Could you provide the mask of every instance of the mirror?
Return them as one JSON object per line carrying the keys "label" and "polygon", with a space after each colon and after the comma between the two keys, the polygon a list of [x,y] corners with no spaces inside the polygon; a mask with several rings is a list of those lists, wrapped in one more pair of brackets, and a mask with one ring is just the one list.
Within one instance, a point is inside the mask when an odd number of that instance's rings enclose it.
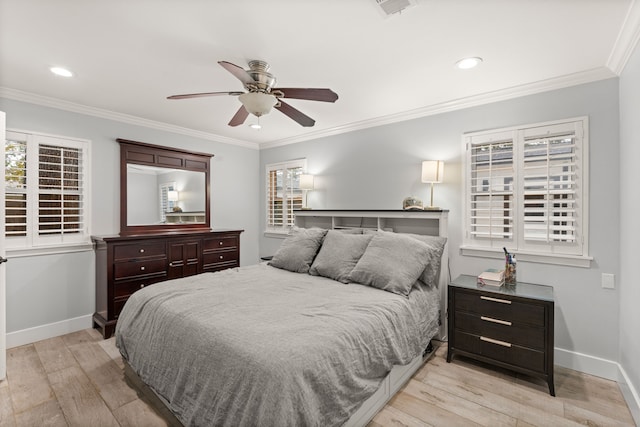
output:
{"label": "mirror", "polygon": [[121,151],[121,235],[134,235],[148,233],[174,233],[178,231],[198,231],[210,229],[209,209],[209,174],[210,154],[195,153],[133,141],[118,139]]}
{"label": "mirror", "polygon": [[205,223],[205,177],[203,172],[154,167],[134,164],[127,164],[127,225],[132,226],[159,224],[192,223]]}

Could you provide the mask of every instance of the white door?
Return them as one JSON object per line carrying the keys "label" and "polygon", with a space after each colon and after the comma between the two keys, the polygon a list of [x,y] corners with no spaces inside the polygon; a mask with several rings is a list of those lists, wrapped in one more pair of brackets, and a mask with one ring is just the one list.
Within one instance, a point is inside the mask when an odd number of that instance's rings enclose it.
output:
{"label": "white door", "polygon": [[[0,278],[0,381],[6,377],[6,279],[5,274],[6,266],[5,238],[5,196],[4,173],[5,168],[3,166],[3,178],[0,187]],[[5,113],[0,110],[0,157],[4,162],[5,156]]]}

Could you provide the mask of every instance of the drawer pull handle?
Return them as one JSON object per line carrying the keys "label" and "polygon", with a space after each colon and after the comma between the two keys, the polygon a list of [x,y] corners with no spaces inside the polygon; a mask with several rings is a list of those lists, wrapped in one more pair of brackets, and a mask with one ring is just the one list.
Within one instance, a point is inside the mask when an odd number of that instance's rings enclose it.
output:
{"label": "drawer pull handle", "polygon": [[510,304],[513,303],[509,300],[495,298],[484,296],[479,297],[484,300],[495,302],[497,302],[506,304]]}
{"label": "drawer pull handle", "polygon": [[139,251],[140,253],[144,253],[146,251],[144,249],[140,249]]}
{"label": "drawer pull handle", "polygon": [[145,286],[146,285],[142,284],[140,285],[140,289],[144,288]]}
{"label": "drawer pull handle", "polygon": [[224,259],[224,256],[220,255],[219,258],[220,260]]}
{"label": "drawer pull handle", "polygon": [[510,348],[512,346],[511,343],[506,342],[490,338],[484,337],[485,336],[480,336],[480,339],[483,341],[499,345]]}
{"label": "drawer pull handle", "polygon": [[511,326],[513,322],[501,320],[492,318],[491,317],[481,316],[481,320],[487,321],[489,322],[496,323],[508,326]]}
{"label": "drawer pull handle", "polygon": [[220,246],[224,244],[223,243],[221,240],[219,243]]}
{"label": "drawer pull handle", "polygon": [[145,270],[145,267],[143,266],[142,265],[140,269],[142,270],[140,271],[143,271]]}

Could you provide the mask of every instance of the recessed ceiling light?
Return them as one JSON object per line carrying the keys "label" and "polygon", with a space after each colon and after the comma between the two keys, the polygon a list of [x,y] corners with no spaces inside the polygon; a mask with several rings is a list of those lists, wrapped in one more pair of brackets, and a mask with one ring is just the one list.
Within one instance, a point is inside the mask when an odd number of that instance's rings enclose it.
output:
{"label": "recessed ceiling light", "polygon": [[50,70],[53,74],[64,77],[72,77],[73,73],[67,69],[60,67],[51,67]]}
{"label": "recessed ceiling light", "polygon": [[475,67],[479,65],[483,61],[482,58],[478,57],[468,57],[470,58],[465,58],[460,60],[456,63],[456,67],[460,69],[470,69]]}

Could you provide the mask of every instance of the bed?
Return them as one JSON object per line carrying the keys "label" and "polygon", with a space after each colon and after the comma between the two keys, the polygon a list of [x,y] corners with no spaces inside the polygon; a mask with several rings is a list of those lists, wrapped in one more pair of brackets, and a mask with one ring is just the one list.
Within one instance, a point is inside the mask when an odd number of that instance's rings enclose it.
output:
{"label": "bed", "polygon": [[132,294],[120,315],[116,330],[116,343],[127,365],[163,402],[185,426],[324,426],[361,425],[369,421],[376,411],[362,402],[387,401],[392,388],[397,388],[421,365],[423,352],[439,329],[440,291],[437,286],[446,238],[379,232],[368,233],[296,228],[290,233],[270,262],[159,283]]}

